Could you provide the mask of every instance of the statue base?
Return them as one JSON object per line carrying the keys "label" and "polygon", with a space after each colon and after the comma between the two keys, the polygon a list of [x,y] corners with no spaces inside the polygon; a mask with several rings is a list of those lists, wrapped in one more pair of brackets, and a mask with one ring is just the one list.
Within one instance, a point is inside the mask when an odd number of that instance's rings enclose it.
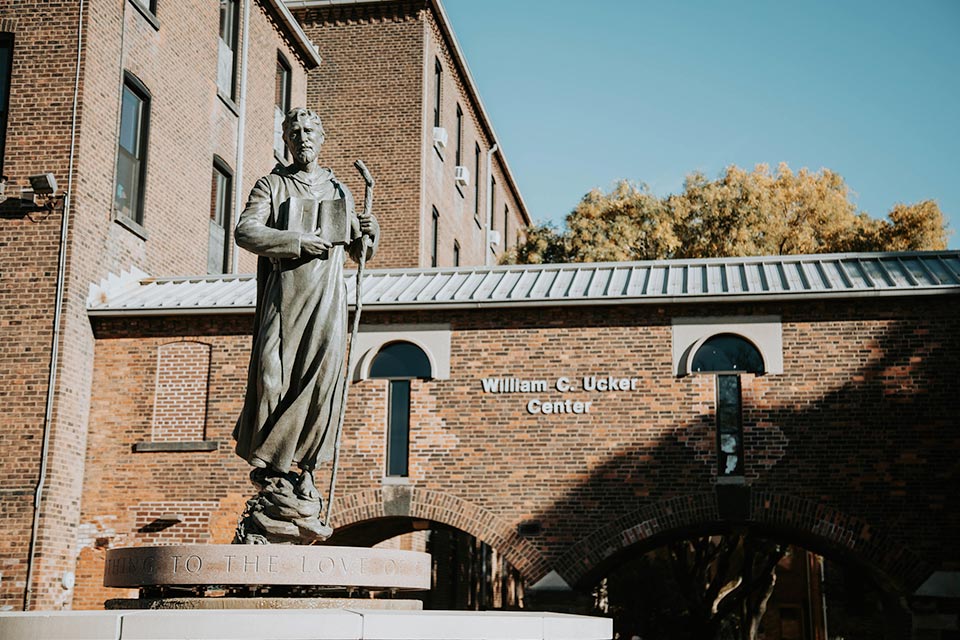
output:
{"label": "statue base", "polygon": [[361,598],[321,597],[308,598],[304,597],[274,597],[258,596],[256,597],[176,597],[113,599],[105,601],[105,609],[110,610],[272,610],[297,609],[403,610],[410,611],[423,609],[423,601],[412,599],[383,599]]}
{"label": "statue base", "polygon": [[431,587],[431,559],[429,554],[420,552],[332,546],[205,544],[121,548],[106,550],[104,587],[139,588],[140,598],[111,600],[108,609],[275,609],[302,608],[310,609],[356,607],[367,609],[421,609],[419,600],[398,600],[393,597],[401,591],[426,590]]}

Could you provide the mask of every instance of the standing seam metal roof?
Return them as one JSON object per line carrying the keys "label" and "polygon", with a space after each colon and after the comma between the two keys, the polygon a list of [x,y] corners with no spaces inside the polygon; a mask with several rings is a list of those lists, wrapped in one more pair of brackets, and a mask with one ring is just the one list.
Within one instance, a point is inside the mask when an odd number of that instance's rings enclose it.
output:
{"label": "standing seam metal roof", "polygon": [[[423,269],[366,270],[363,285],[363,303],[366,310],[627,304],[782,299],[841,298],[943,294],[960,294],[960,251],[844,254],[610,263],[594,263]],[[92,289],[87,312],[92,316],[209,313],[249,313],[255,309],[256,284],[254,275],[159,278],[113,278]],[[349,271],[344,275],[350,301],[354,298],[355,272]]]}

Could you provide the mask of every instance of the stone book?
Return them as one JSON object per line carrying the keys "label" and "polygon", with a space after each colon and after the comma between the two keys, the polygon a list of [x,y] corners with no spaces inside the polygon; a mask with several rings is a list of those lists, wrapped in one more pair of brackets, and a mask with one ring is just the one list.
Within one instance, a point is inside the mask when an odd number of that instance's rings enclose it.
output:
{"label": "stone book", "polygon": [[291,197],[281,206],[281,214],[280,227],[289,230],[307,233],[315,233],[335,245],[345,245],[350,243],[350,227],[344,199],[339,199],[318,201],[316,200]]}

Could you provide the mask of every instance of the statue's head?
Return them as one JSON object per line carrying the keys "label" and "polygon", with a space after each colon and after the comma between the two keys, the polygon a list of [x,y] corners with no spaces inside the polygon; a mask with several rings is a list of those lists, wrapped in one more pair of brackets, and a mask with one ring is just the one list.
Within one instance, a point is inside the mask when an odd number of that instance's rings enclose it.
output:
{"label": "statue's head", "polygon": [[283,139],[296,164],[301,167],[306,166],[316,159],[325,138],[324,130],[320,117],[313,111],[299,106],[287,112],[283,124]]}

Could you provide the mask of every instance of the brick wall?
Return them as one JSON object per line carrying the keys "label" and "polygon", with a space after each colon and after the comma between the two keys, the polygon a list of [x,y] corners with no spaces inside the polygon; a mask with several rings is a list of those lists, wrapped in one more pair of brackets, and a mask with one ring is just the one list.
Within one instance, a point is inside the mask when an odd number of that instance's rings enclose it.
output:
{"label": "brick wall", "polygon": [[[33,513],[33,491],[37,482],[49,367],[61,213],[21,210],[16,203],[21,187],[28,184],[27,176],[52,171],[64,187],[68,166],[78,18],[76,6],[62,3],[0,1],[0,28],[14,35],[8,124],[3,172],[8,179],[4,194],[10,198],[0,205],[0,293],[3,301],[2,336],[0,347],[0,399],[4,409],[0,418],[0,453],[6,481],[0,492],[0,606],[19,608],[23,604],[27,557]],[[46,521],[76,518],[77,498],[71,500],[69,488],[82,482],[82,467],[50,468],[47,504],[57,507],[48,511]],[[53,434],[52,443],[72,452],[83,446],[83,437],[68,425]],[[73,532],[46,530],[39,543],[56,562],[59,548]],[[62,592],[58,584],[47,602],[54,607],[62,602]],[[62,404],[72,404],[78,393],[71,389]],[[30,53],[43,50],[43,57]]]}
{"label": "brick wall", "polygon": [[[525,226],[516,195],[506,177],[500,151],[493,155],[491,166],[494,181],[492,210],[488,211],[490,205],[489,178],[486,163],[492,140],[481,121],[478,106],[469,93],[462,70],[458,67],[451,52],[451,43],[445,39],[432,11],[424,11],[425,45],[424,50],[425,94],[423,155],[425,162],[424,185],[424,217],[421,230],[424,244],[421,254],[421,266],[429,266],[432,206],[440,212],[438,242],[438,266],[452,266],[454,241],[460,244],[460,265],[483,265],[488,253],[491,264],[496,264],[506,248],[512,247],[517,232]],[[435,80],[435,61],[441,63],[441,125],[447,130],[449,141],[442,153],[435,147],[431,135],[434,122]],[[463,140],[461,161],[471,173],[470,185],[459,186],[455,183],[456,113],[458,105],[463,113]],[[489,221],[491,229],[503,232],[505,206],[509,212],[507,239],[491,249],[485,240],[485,230]],[[480,172],[476,173],[475,156],[477,144],[480,149]],[[475,219],[477,188],[479,191],[479,225]]]}
{"label": "brick wall", "polygon": [[395,5],[345,6],[294,12],[305,31],[318,48],[324,60],[320,69],[310,73],[307,90],[307,106],[320,114],[326,131],[326,139],[320,158],[352,191],[359,207],[363,203],[364,185],[352,163],[360,158],[366,163],[376,182],[374,208],[384,240],[372,265],[378,267],[418,266],[421,239],[416,222],[420,216],[421,165],[419,149],[422,136],[420,117],[423,108],[422,85],[422,28],[418,6],[423,2],[403,2]]}
{"label": "brick wall", "polygon": [[[460,265],[485,264],[483,228],[486,223],[487,187],[486,155],[492,143],[480,123],[477,106],[468,93],[463,73],[455,64],[427,1],[405,1],[339,6],[294,12],[325,58],[321,68],[309,74],[307,103],[322,116],[328,136],[320,159],[351,187],[358,202],[362,201],[363,185],[351,163],[357,158],[365,160],[376,181],[374,209],[381,224],[383,238],[374,267],[426,267],[431,265],[433,208],[439,212],[438,266],[452,266],[454,241],[460,244]],[[492,162],[497,187],[493,229],[502,229],[505,205],[510,210],[510,242],[523,224],[516,197],[505,178],[500,155]],[[448,132],[448,143],[442,152],[433,143],[434,65],[438,58],[442,66],[442,125]],[[470,185],[458,186],[455,181],[456,111],[458,104],[463,112],[462,164],[470,170]],[[475,173],[475,147],[478,143],[481,150],[481,176]],[[474,222],[475,195],[480,188],[479,225]],[[502,243],[492,257],[495,263],[505,248]]]}
{"label": "brick wall", "polygon": [[[784,374],[743,377],[745,454],[751,526],[835,557],[868,564],[900,589],[913,589],[931,568],[955,566],[960,559],[952,542],[960,528],[951,488],[960,436],[952,428],[959,405],[949,366],[960,354],[960,339],[954,323],[960,304],[956,297],[729,305],[545,308],[364,314],[365,323],[450,323],[452,330],[451,378],[413,383],[409,485],[400,489],[383,486],[387,381],[367,379],[352,386],[334,522],[339,527],[384,516],[390,492],[408,491],[410,516],[455,526],[492,545],[530,581],[555,569],[572,584],[586,585],[626,548],[663,543],[665,535],[708,530],[730,519],[719,511],[715,482],[714,377],[672,375],[671,318],[775,314],[782,317]],[[241,406],[251,318],[155,318],[98,320],[91,430],[81,523],[93,543],[81,555],[76,605],[97,606],[107,594],[96,582],[102,547],[145,543],[143,503],[211,503],[208,524],[172,525],[163,534],[196,540],[196,526],[207,526],[209,541],[227,541],[244,499],[251,492],[245,464],[232,453],[229,434]],[[175,337],[212,344],[206,434],[221,445],[212,453],[131,453],[131,444],[150,437],[158,349]],[[550,380],[608,374],[639,379],[637,391],[485,394],[480,381],[484,376]],[[530,415],[525,405],[531,398],[592,401],[588,414]],[[515,526],[526,519],[542,523],[541,534],[520,538]]]}
{"label": "brick wall", "polygon": [[[69,608],[73,592],[60,586],[64,573],[75,568],[90,398],[94,338],[84,306],[89,285],[132,265],[152,274],[205,273],[212,162],[215,152],[234,166],[237,116],[216,94],[218,5],[202,0],[160,4],[156,27],[127,0],[92,0],[85,3],[76,151],[72,190],[57,388],[50,430],[49,466],[37,544],[33,608]],[[23,606],[34,485],[37,481],[52,332],[60,211],[24,213],[7,202],[0,217],[0,298],[5,306],[4,347],[0,347],[0,393],[6,408],[0,420],[0,456],[10,478],[2,493],[0,532],[5,542],[0,552],[0,606]],[[9,178],[6,195],[17,194],[30,174],[54,172],[62,189],[67,189],[74,77],[76,66],[79,3],[17,2],[0,2],[0,28],[15,33],[10,109],[4,172]],[[133,72],[152,94],[145,194],[145,238],[112,221],[112,201],[122,70]],[[273,91],[277,50],[284,50],[293,67],[293,96],[302,101],[305,89],[305,70],[258,3],[252,9],[245,189],[272,167]],[[241,267],[254,268],[250,257],[241,260]]]}

